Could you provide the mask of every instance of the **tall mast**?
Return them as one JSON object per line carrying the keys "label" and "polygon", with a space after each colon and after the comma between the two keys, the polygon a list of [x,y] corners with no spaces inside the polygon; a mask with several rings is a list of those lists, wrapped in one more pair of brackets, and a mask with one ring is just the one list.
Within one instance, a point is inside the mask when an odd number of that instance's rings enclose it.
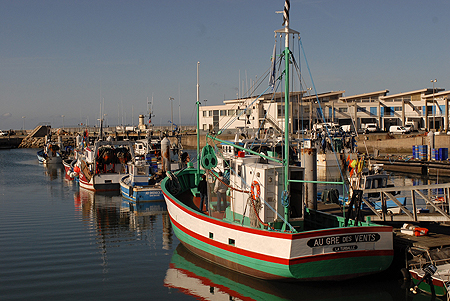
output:
{"label": "tall mast", "polygon": [[[289,16],[290,0],[285,0],[283,16],[286,34],[285,35],[285,48],[284,52],[285,64],[285,134],[285,140],[284,171],[284,190],[289,193],[289,129],[289,101],[290,97],[289,92],[289,63],[290,59],[289,40]],[[289,206],[285,206],[285,220],[288,221],[289,215]]]}
{"label": "tall mast", "polygon": [[[289,20],[290,0],[285,0],[285,3],[283,13],[283,22],[284,28],[274,32],[286,35],[285,36],[285,47],[284,51],[285,67],[285,95],[284,99],[285,105],[285,121],[284,138],[285,142],[284,159],[283,166],[284,164],[284,190],[287,197],[289,197],[288,193],[289,193],[289,140],[289,103],[290,99],[289,90],[289,65],[290,59],[289,38],[289,34],[299,34],[298,32],[289,28]],[[285,206],[284,215],[285,221],[289,221],[289,206]]]}
{"label": "tall mast", "polygon": [[197,87],[196,85],[197,91],[197,99],[196,103],[197,109],[197,177],[195,177],[195,185],[198,185],[199,181],[200,169],[200,164],[201,160],[200,155],[200,132],[199,134],[200,129],[199,104],[200,106],[199,95],[199,66],[200,62],[197,62]]}

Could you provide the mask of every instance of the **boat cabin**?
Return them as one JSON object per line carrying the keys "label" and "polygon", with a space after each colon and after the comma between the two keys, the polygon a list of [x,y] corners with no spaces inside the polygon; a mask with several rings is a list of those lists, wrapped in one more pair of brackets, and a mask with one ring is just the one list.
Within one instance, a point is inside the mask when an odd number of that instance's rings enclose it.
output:
{"label": "boat cabin", "polygon": [[[258,222],[255,211],[258,211],[259,218],[263,224],[267,224],[277,222],[281,223],[285,208],[278,200],[282,199],[284,188],[284,172],[282,164],[266,160],[256,155],[249,155],[230,146],[228,147],[224,146],[225,153],[222,158],[218,158],[218,168],[224,171],[224,175],[229,175],[230,186],[236,187],[251,193],[245,194],[231,190],[231,210],[235,219],[240,219],[242,223],[255,227],[262,224]],[[302,187],[302,183],[294,183],[290,182],[290,194],[291,217],[301,217],[303,212]],[[297,166],[290,166],[290,179],[300,180],[304,180],[304,168]],[[234,152],[238,155],[233,156]]]}

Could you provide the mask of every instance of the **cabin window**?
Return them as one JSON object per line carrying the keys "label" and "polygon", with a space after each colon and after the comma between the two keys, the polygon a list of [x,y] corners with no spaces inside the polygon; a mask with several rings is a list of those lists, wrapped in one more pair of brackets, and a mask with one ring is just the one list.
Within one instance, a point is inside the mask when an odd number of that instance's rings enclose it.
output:
{"label": "cabin window", "polygon": [[209,238],[212,239],[214,238],[214,236],[212,232],[209,232]]}
{"label": "cabin window", "polygon": [[228,244],[232,246],[235,246],[235,240],[230,238],[228,240]]}

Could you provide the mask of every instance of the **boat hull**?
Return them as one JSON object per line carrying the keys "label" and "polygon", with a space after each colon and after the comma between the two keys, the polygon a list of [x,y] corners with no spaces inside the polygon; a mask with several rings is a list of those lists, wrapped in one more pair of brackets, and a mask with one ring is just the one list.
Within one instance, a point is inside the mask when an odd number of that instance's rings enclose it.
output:
{"label": "boat hull", "polygon": [[114,173],[108,174],[97,174],[93,175],[89,182],[87,178],[81,171],[79,177],[79,182],[81,187],[93,191],[118,191],[120,188],[119,180],[125,175],[119,174]]}
{"label": "boat hull", "polygon": [[[439,278],[439,273],[436,273],[436,274],[432,276],[432,285],[434,290],[434,294],[437,296],[447,296],[447,290],[446,286],[448,283],[448,281],[446,281],[440,277]],[[420,269],[411,269],[409,272],[414,286],[423,278],[424,274],[424,272]],[[433,294],[431,285],[425,281],[423,281],[419,284],[418,289],[421,291],[428,294]],[[448,279],[448,273],[445,273],[447,277]]]}
{"label": "boat hull", "polygon": [[59,153],[56,153],[56,156],[46,156],[44,151],[42,150],[41,150],[37,152],[37,156],[39,163],[48,164],[60,164],[62,163],[62,159]]}
{"label": "boat hull", "polygon": [[[171,194],[165,186],[167,179],[161,184],[174,232],[180,241],[191,251],[212,262],[244,274],[267,280],[283,280],[293,279],[305,281],[330,280],[343,280],[379,272],[389,268],[393,258],[393,240],[392,227],[382,226],[331,228],[293,233],[252,228],[236,223],[218,219],[201,213],[196,209],[186,205]],[[183,174],[191,171],[183,171],[179,176],[180,182],[193,184],[193,177],[183,178]],[[226,214],[231,214],[228,207]]]}
{"label": "boat hull", "polygon": [[129,176],[127,175],[120,180],[120,187],[122,196],[127,199],[136,202],[164,202],[164,197],[161,189],[159,185],[148,185],[136,186],[130,185],[126,183]]}

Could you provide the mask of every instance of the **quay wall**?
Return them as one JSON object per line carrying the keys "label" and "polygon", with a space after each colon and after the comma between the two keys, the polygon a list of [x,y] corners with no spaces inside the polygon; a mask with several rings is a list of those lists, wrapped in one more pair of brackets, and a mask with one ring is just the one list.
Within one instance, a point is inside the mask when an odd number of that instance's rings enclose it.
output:
{"label": "quay wall", "polygon": [[[366,147],[369,154],[373,154],[376,149],[381,153],[412,154],[412,145],[428,145],[428,138],[426,134],[396,135],[385,133],[380,133],[381,134],[358,135],[357,141],[358,151],[362,153],[366,153]],[[435,148],[450,148],[450,135],[441,134],[434,136],[434,140]]]}
{"label": "quay wall", "polygon": [[[407,135],[394,135],[386,133],[372,133],[367,135],[361,133],[357,138],[357,146],[360,153],[367,152],[372,155],[376,149],[379,153],[398,154],[412,154],[412,145],[428,145],[428,137],[423,133],[415,133]],[[0,148],[15,148],[19,146],[27,133],[20,134],[16,132],[17,135],[13,135],[4,137],[0,137]],[[190,131],[181,135],[181,143],[185,149],[195,149],[197,146],[197,139],[195,131]],[[441,134],[434,136],[435,144],[435,148],[450,148],[450,135]],[[128,139],[132,140],[141,139],[146,135],[115,133],[112,136],[119,140]],[[76,135],[70,134],[61,135],[64,143],[70,145]],[[234,133],[230,133],[221,134],[220,139],[225,140],[234,140]],[[200,149],[206,145],[206,132],[202,131],[200,139]],[[29,143],[20,147],[42,147],[42,143]],[[176,137],[169,137],[173,143]],[[95,136],[91,131],[90,135]],[[57,135],[53,135],[54,139]]]}

